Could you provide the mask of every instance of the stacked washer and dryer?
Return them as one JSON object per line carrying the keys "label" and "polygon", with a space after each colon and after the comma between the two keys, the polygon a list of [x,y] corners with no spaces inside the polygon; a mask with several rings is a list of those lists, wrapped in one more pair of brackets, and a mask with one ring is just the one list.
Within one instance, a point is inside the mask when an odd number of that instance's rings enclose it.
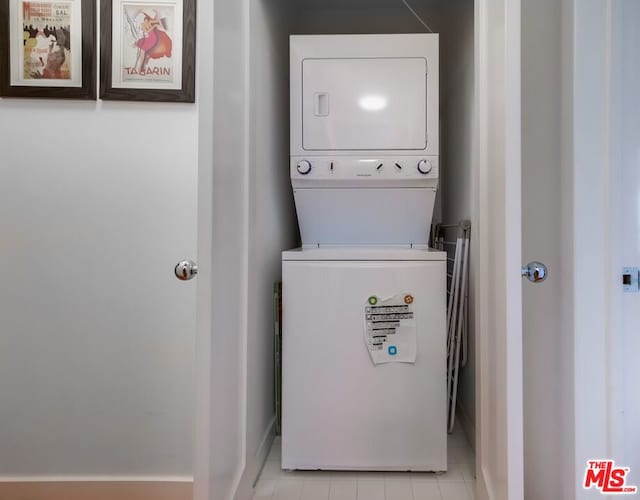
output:
{"label": "stacked washer and dryer", "polygon": [[439,89],[438,34],[410,34],[406,35],[344,35],[292,36],[290,40],[291,144],[290,171],[303,248],[283,252],[283,317],[282,468],[290,469],[445,471],[447,466],[446,335],[446,253],[427,248],[439,176]]}

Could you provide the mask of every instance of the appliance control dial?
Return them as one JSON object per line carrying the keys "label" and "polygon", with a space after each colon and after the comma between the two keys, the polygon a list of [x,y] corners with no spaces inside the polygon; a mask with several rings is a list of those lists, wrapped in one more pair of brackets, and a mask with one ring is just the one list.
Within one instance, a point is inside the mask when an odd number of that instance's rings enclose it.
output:
{"label": "appliance control dial", "polygon": [[430,173],[433,169],[433,165],[431,161],[426,159],[423,159],[418,162],[417,167],[418,172],[425,175]]}
{"label": "appliance control dial", "polygon": [[306,160],[301,160],[297,165],[297,171],[302,175],[306,175],[310,173],[312,168],[312,166],[310,162]]}

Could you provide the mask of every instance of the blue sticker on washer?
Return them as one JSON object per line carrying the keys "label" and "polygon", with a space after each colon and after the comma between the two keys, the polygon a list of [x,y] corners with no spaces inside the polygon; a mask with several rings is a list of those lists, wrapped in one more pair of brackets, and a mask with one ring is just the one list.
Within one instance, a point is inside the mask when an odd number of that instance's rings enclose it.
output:
{"label": "blue sticker on washer", "polygon": [[392,356],[393,356],[397,354],[397,347],[394,345],[392,345],[388,347],[388,354]]}

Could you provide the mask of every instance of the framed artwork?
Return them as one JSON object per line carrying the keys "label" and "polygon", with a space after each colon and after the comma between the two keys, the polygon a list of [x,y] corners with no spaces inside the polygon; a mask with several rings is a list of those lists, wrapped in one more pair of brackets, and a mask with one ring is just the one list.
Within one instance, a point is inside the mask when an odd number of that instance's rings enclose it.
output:
{"label": "framed artwork", "polygon": [[80,99],[96,99],[96,65],[95,60],[96,14],[94,0],[0,0],[0,96],[13,97],[65,98]]}
{"label": "framed artwork", "polygon": [[195,102],[195,45],[196,11],[195,0],[101,0],[101,42],[100,95],[101,99],[118,100],[179,102]]}

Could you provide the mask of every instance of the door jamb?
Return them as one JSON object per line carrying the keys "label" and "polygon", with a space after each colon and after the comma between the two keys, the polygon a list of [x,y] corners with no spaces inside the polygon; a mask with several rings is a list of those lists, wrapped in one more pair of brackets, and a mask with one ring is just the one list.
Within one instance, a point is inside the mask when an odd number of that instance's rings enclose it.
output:
{"label": "door jamb", "polygon": [[213,27],[214,2],[201,2],[197,6],[197,51],[196,100],[198,108],[198,174],[197,231],[197,258],[199,273],[196,282],[196,330],[194,379],[195,383],[193,471],[194,470],[193,500],[209,500],[211,495],[210,486],[210,450],[211,442],[210,429],[211,407],[211,337],[212,333],[213,257],[213,127],[213,65],[209,60],[213,51]]}

